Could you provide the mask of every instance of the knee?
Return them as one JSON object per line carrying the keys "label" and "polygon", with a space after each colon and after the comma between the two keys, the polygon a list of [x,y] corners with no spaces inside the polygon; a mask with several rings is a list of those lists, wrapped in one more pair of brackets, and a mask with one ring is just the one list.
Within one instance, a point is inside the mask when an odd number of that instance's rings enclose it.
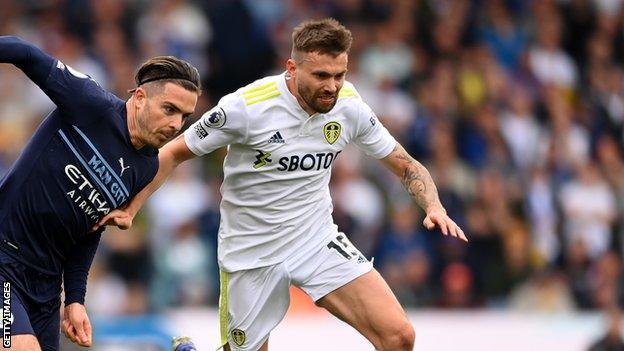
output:
{"label": "knee", "polygon": [[415,331],[413,327],[410,323],[406,321],[399,327],[390,335],[388,335],[386,339],[383,343],[383,350],[404,351],[412,351],[414,347],[415,339]]}

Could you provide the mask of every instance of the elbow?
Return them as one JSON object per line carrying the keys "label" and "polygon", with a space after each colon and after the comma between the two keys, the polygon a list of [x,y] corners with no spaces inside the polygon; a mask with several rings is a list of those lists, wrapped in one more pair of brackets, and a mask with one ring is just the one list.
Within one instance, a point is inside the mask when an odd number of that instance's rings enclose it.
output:
{"label": "elbow", "polygon": [[164,157],[162,158],[165,160],[165,164],[171,165],[172,169],[178,166],[179,164],[183,162],[183,160],[177,153],[172,150],[168,150],[164,148],[160,150]]}
{"label": "elbow", "polygon": [[160,150],[159,159],[159,170],[165,169],[168,173],[174,169],[184,161],[182,157],[172,150],[165,147]]}
{"label": "elbow", "polygon": [[188,159],[182,155],[178,154],[172,154],[174,168],[178,166],[186,160]]}

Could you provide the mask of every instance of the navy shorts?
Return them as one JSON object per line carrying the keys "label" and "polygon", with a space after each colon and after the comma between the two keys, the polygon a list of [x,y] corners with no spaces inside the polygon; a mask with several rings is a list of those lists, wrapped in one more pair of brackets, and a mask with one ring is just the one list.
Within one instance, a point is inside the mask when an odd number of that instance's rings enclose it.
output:
{"label": "navy shorts", "polygon": [[[10,309],[12,317],[12,322],[10,326],[10,335],[30,334],[36,336],[43,351],[59,351],[60,335],[60,278],[48,276],[31,269],[0,252],[0,280],[3,291],[7,290],[6,282],[10,282]],[[3,306],[6,301],[3,297]]]}

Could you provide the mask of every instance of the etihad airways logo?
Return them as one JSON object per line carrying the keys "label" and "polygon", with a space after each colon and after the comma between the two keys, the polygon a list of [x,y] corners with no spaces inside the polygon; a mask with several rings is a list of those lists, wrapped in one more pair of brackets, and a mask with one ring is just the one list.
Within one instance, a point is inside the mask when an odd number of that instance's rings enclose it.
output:
{"label": "etihad airways logo", "polygon": [[71,164],[65,165],[65,173],[69,179],[76,187],[66,193],[69,198],[89,217],[93,220],[97,220],[110,212],[110,206],[107,201],[95,187],[91,181],[81,172],[79,168]]}
{"label": "etihad airways logo", "polygon": [[[90,157],[79,151],[79,149],[68,137],[62,129],[58,131],[61,138],[76,157],[77,161],[81,164],[86,172],[85,177],[98,186],[101,191],[106,195],[109,202],[116,208],[128,199],[129,192],[117,174],[86,135],[77,127],[73,126],[74,129],[83,140],[86,145],[91,150]],[[123,174],[123,163],[121,163]]]}
{"label": "etihad airways logo", "polygon": [[[71,140],[64,130],[59,129],[58,133],[61,139],[75,156],[78,166],[71,164],[67,164],[64,169],[66,175],[75,187],[65,193],[91,220],[96,220],[109,213],[112,208],[116,208],[123,204],[129,197],[129,192],[120,178],[125,166],[120,160],[121,172],[120,176],[103,157],[89,137],[76,126],[72,126],[79,137],[76,141]],[[82,147],[78,147],[74,142],[83,140]]]}

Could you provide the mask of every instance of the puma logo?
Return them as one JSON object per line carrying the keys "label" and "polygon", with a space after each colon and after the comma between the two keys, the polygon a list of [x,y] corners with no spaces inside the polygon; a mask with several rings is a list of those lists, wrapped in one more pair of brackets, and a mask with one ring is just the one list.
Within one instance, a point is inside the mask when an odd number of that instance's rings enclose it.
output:
{"label": "puma logo", "polygon": [[124,162],[123,158],[119,158],[120,168],[121,166],[120,178],[123,174],[123,173],[125,170],[130,168],[130,166],[124,166]]}

